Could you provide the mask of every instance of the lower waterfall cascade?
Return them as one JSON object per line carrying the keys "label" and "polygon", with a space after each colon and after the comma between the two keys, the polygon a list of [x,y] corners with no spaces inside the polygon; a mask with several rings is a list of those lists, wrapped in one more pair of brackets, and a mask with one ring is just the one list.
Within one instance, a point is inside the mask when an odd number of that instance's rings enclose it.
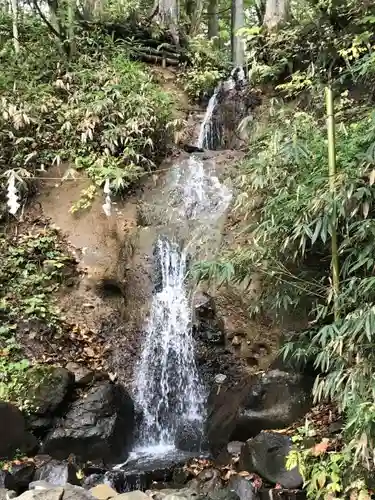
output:
{"label": "lower waterfall cascade", "polygon": [[143,414],[138,441],[133,454],[162,454],[174,449],[178,430],[185,425],[192,426],[198,434],[203,434],[205,390],[200,380],[194,357],[194,347],[191,322],[191,307],[188,284],[186,279],[188,258],[194,251],[194,245],[203,241],[208,235],[212,226],[228,207],[231,199],[231,193],[228,188],[221,184],[216,176],[205,170],[203,161],[193,155],[187,161],[174,166],[167,189],[170,198],[171,214],[181,225],[194,223],[194,229],[190,232],[188,241],[182,246],[175,240],[161,235],[155,245],[156,260],[161,272],[161,281],[159,289],[153,295],[150,317],[146,327],[145,338],[134,381],[134,390],[135,400]]}

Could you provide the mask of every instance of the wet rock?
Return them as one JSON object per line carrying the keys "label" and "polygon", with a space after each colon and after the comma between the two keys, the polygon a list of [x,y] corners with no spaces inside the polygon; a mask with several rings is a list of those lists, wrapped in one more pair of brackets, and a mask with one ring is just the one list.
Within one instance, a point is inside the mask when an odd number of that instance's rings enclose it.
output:
{"label": "wet rock", "polygon": [[177,449],[188,452],[197,452],[201,451],[204,446],[204,440],[203,431],[200,425],[194,422],[190,422],[186,421],[177,428],[176,432],[175,445]]}
{"label": "wet rock", "polygon": [[238,496],[240,500],[258,500],[259,497],[254,487],[249,480],[245,478],[238,475],[235,475],[230,478],[228,485],[228,489],[235,492]]}
{"label": "wet rock", "polygon": [[79,485],[80,481],[77,476],[78,469],[73,463],[65,461],[61,461],[53,459],[50,456],[43,464],[38,467],[35,473],[35,481],[44,481],[49,484],[53,486],[62,486],[68,483],[75,485]]}
{"label": "wet rock", "polygon": [[238,441],[233,441],[229,443],[228,442],[227,449],[228,453],[229,453],[232,455],[239,455],[244,444],[244,442]]}
{"label": "wet rock", "polygon": [[195,337],[206,340],[212,344],[219,345],[225,344],[224,325],[222,320],[217,317],[214,299],[206,293],[197,293],[194,298],[193,306],[194,314],[194,319],[193,324]]}
{"label": "wet rock", "polygon": [[96,486],[89,491],[91,495],[95,498],[99,500],[108,500],[113,497],[117,496],[117,492],[107,484],[101,484]]}
{"label": "wet rock", "polygon": [[104,482],[104,474],[98,473],[94,473],[85,478],[82,485],[84,488],[89,489],[101,484]]}
{"label": "wet rock", "polygon": [[17,464],[12,464],[12,465],[9,471],[2,471],[2,477],[1,482],[4,487],[17,492],[20,493],[26,490],[33,479],[35,471],[35,464],[31,462],[27,462],[23,463]]}
{"label": "wet rock", "polygon": [[58,459],[65,459],[72,453],[82,460],[90,460],[101,459],[106,462],[116,461],[127,452],[131,444],[134,426],[134,406],[131,398],[125,389],[121,385],[108,382],[102,382],[91,387],[84,396],[73,403],[59,427],[55,428],[47,437],[43,447],[45,452]]}
{"label": "wet rock", "polygon": [[251,89],[249,85],[243,84],[238,84],[237,87],[227,86],[225,81],[218,92],[217,99],[220,105],[215,107],[212,117],[212,128],[214,132],[213,141],[211,145],[211,149],[235,149],[241,145],[241,140],[247,140],[245,136],[239,138],[238,127],[241,121],[246,117],[251,116],[251,110],[258,106],[261,102],[259,96]]}
{"label": "wet rock", "polygon": [[[98,485],[105,484],[113,489],[118,492],[124,491],[126,488],[124,476],[121,472],[113,471],[107,471],[105,472],[98,472],[90,474],[84,479],[83,486],[84,488],[89,489],[94,487]],[[84,474],[87,474],[86,470]]]}
{"label": "wet rock", "polygon": [[210,494],[216,491],[221,489],[222,487],[221,475],[219,470],[214,468],[207,468],[202,471],[197,477],[200,484],[199,488],[199,492],[205,495]]}
{"label": "wet rock", "polygon": [[239,497],[237,493],[227,488],[221,490],[217,490],[209,494],[208,498],[211,500],[239,500]]}
{"label": "wet rock", "polygon": [[[26,422],[21,412],[16,407],[9,403],[4,401],[0,401],[0,429],[2,430],[0,433],[0,459],[12,459],[18,450],[24,453],[31,453],[37,446],[37,441],[26,429]],[[6,433],[2,431],[6,429]]]}
{"label": "wet rock", "polygon": [[290,425],[306,413],[311,405],[311,390],[314,378],[298,373],[290,373],[277,370],[273,370],[266,373],[256,375],[250,378],[240,381],[234,385],[228,383],[219,388],[213,388],[208,399],[207,433],[211,451],[216,455],[225,448],[228,442],[232,440],[244,441],[255,436],[262,430],[283,428]]}
{"label": "wet rock", "polygon": [[289,471],[285,469],[286,458],[291,448],[291,442],[289,438],[280,434],[271,432],[262,432],[257,436],[247,441],[242,449],[239,466],[242,470],[246,470],[250,472],[255,472],[271,483],[279,484],[285,488],[292,489],[298,488],[302,485],[303,481],[297,467]]}
{"label": "wet rock", "polygon": [[182,467],[178,467],[173,471],[172,478],[172,484],[177,486],[181,486],[186,484],[190,478],[191,476],[190,472],[184,468]]}
{"label": "wet rock", "polygon": [[177,450],[174,450],[162,456],[153,456],[148,455],[140,456],[126,462],[121,468],[119,472],[123,475],[123,479],[128,490],[137,489],[147,490],[155,482],[170,482],[173,477],[173,473],[176,468],[181,468],[189,459],[195,457],[194,453],[185,452]]}

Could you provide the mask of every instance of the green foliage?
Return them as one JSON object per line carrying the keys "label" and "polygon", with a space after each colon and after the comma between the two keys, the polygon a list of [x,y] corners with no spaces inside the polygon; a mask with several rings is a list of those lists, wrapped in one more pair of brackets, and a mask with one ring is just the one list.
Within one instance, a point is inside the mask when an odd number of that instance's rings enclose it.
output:
{"label": "green foliage", "polygon": [[190,40],[189,47],[189,56],[192,66],[188,67],[181,73],[179,77],[184,89],[191,98],[199,100],[213,92],[219,81],[223,79],[226,70],[229,66],[229,61],[227,61],[223,52],[215,48],[214,41],[205,39],[205,36],[196,36]]}
{"label": "green foliage", "polygon": [[306,0],[301,2],[291,2],[291,20],[282,30],[269,32],[256,26],[247,27],[242,31],[247,44],[247,54],[250,73],[254,82],[268,82],[288,84],[290,79],[296,86],[297,93],[307,89],[297,85],[300,80],[310,80],[309,87],[315,83],[325,81],[330,77],[347,85],[353,80],[365,82],[371,89],[374,73],[374,40],[372,35],[375,12],[374,6],[370,3],[357,0],[339,2]]}
{"label": "green foliage", "polygon": [[307,493],[307,497],[316,500],[322,499],[329,500],[333,498],[338,499],[351,498],[355,498],[359,500],[370,500],[370,492],[366,486],[364,471],[360,475],[359,471],[353,472],[353,458],[350,448],[345,448],[341,450],[336,449],[334,440],[332,443],[329,438],[323,438],[320,442],[316,443],[314,438],[315,432],[306,421],[305,427],[300,428],[292,439],[293,443],[292,449],[287,458],[286,468],[290,470],[297,466],[302,476]]}
{"label": "green foliage", "polygon": [[[89,36],[82,33],[77,34],[78,56],[70,63],[62,59],[51,36],[42,26],[36,27],[35,20],[25,17],[21,35],[22,59],[14,57],[11,43],[6,43],[1,53],[0,100],[0,140],[2,144],[0,155],[0,174],[13,169],[21,178],[34,177],[42,165],[47,167],[53,163],[67,162],[79,170],[84,170],[98,187],[109,178],[113,191],[124,191],[143,174],[154,167],[168,144],[171,100],[152,80],[150,75],[142,65],[130,61],[125,48],[95,33]],[[0,28],[9,26],[9,20],[3,16],[0,20]]]}
{"label": "green foliage", "polygon": [[[337,402],[347,418],[345,429],[348,442],[353,448],[353,460],[369,465],[373,459],[375,433],[373,428],[375,387],[371,374],[375,371],[374,342],[375,325],[374,266],[375,233],[374,229],[375,175],[375,114],[357,108],[356,117],[342,112],[347,105],[346,93],[342,98],[345,104],[338,102],[337,147],[337,165],[338,171],[335,195],[328,191],[327,147],[324,121],[307,112],[283,106],[271,108],[272,114],[267,126],[253,132],[248,157],[240,166],[240,174],[236,184],[241,194],[237,197],[236,208],[249,222],[245,231],[249,243],[222,257],[221,263],[204,263],[199,266],[200,278],[218,274],[220,281],[249,282],[254,271],[262,275],[262,292],[252,311],[280,314],[284,310],[306,308],[315,326],[284,347],[284,354],[312,360],[321,374],[315,381],[314,396],[317,401],[329,398]],[[340,312],[340,321],[333,321],[333,293],[330,280],[330,237],[333,226],[338,230],[341,273],[340,293],[337,299]],[[256,197],[262,200],[255,210],[251,201]]]}
{"label": "green foliage", "polygon": [[12,238],[0,236],[0,252],[2,256],[2,264],[0,268],[0,316],[1,320],[0,335],[0,399],[10,400],[22,407],[28,406],[27,384],[33,379],[33,386],[37,375],[40,375],[44,368],[33,368],[25,358],[17,341],[17,331],[21,324],[42,324],[49,329],[53,330],[55,335],[60,335],[62,317],[51,295],[56,292],[62,281],[65,269],[69,260],[58,242],[56,232],[43,230],[35,233]]}

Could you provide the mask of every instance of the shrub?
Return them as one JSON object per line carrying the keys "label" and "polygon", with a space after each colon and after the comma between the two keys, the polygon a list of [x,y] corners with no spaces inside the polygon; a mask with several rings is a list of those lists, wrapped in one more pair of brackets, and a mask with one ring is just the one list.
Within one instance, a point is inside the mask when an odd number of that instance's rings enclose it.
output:
{"label": "shrub", "polygon": [[[15,58],[10,44],[6,44],[1,54],[2,62],[2,73],[0,77],[0,140],[2,144],[0,155],[0,174],[14,170],[20,178],[33,177],[41,167],[47,167],[53,163],[68,162],[75,168],[84,170],[97,186],[101,186],[109,178],[112,190],[123,191],[147,171],[155,167],[158,160],[168,146],[171,101],[167,94],[153,82],[152,78],[142,65],[130,61],[124,48],[103,37],[78,33],[79,54],[75,60],[69,63],[62,59],[53,40],[41,25],[35,26],[35,20],[31,19],[21,27],[22,58]],[[1,18],[0,27],[9,25],[9,19]]]}

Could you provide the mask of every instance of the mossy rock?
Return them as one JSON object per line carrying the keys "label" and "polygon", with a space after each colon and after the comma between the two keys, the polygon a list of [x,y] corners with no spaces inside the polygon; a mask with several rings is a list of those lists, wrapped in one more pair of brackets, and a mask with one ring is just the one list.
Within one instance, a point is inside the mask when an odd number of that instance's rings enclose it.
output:
{"label": "mossy rock", "polygon": [[60,367],[36,365],[26,372],[25,377],[25,384],[21,395],[26,407],[30,413],[41,416],[54,414],[62,404],[74,386],[74,375],[67,370]]}

